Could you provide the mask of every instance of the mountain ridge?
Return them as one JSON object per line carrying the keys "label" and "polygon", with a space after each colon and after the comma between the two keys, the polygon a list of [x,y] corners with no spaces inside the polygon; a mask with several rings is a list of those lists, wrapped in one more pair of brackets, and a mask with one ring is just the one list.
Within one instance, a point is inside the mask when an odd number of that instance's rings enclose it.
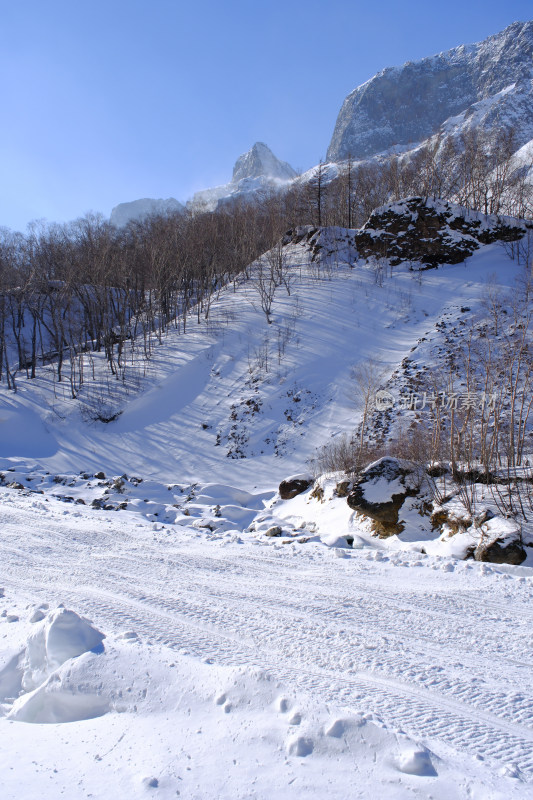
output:
{"label": "mountain ridge", "polygon": [[[472,45],[461,45],[415,62],[409,61],[401,66],[385,68],[363,84],[355,88],[346,98],[339,113],[327,154],[327,161],[342,161],[350,156],[356,159],[367,158],[388,150],[393,146],[416,144],[434,135],[448,119],[468,111],[474,104],[492,97],[515,83],[533,99],[532,77],[533,21],[514,23],[504,30]],[[518,131],[519,147],[529,140],[532,135],[522,134]],[[527,121],[528,131],[533,125],[533,118]]]}

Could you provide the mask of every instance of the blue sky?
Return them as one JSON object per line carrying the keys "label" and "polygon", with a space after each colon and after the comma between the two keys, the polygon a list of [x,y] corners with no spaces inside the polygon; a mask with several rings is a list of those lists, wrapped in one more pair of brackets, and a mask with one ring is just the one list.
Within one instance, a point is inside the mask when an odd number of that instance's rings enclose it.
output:
{"label": "blue sky", "polygon": [[479,0],[430,3],[425,0],[365,2],[342,0],[256,0],[197,0],[193,3],[176,0],[19,0],[1,3],[0,58],[2,121],[0,128],[0,225],[23,230],[31,219],[70,220],[92,210],[108,214],[115,204],[143,197],[174,197],[185,201],[195,190],[229,181],[234,161],[257,140],[265,141],[279,158],[305,170],[324,157],[344,96],[383,67],[417,59],[463,43],[478,41],[516,21],[531,18],[531,2]]}

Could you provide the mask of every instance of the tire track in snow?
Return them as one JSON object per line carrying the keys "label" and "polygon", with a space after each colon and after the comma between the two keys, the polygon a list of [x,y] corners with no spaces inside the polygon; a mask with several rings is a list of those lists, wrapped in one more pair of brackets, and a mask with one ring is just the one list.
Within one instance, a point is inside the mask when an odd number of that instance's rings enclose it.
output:
{"label": "tire track in snow", "polygon": [[[52,595],[93,618],[108,633],[134,628],[143,639],[192,656],[231,666],[259,665],[284,684],[314,694],[333,705],[368,710],[414,737],[437,740],[502,764],[515,763],[528,779],[533,778],[533,736],[530,730],[532,694],[527,685],[521,685],[522,693],[505,693],[493,683],[458,679],[453,663],[438,664],[446,656],[461,660],[462,672],[488,680],[495,661],[505,666],[505,653],[497,652],[498,638],[507,632],[513,606],[505,607],[505,618],[487,620],[484,600],[490,589],[479,590],[476,608],[471,605],[478,589],[462,595],[438,595],[423,586],[412,592],[407,582],[411,572],[397,567],[397,590],[383,589],[383,566],[357,555],[340,563],[328,557],[260,554],[243,544],[224,551],[194,534],[179,541],[150,539],[143,528],[136,539],[135,531],[126,533],[118,522],[67,535],[73,520],[41,518],[39,533],[28,537],[39,544],[24,563],[24,544],[14,547],[7,528],[0,546],[7,568],[2,582],[31,596],[40,582],[39,595]],[[521,635],[530,631],[526,614],[509,632],[510,649],[519,647]],[[509,679],[515,681],[526,670],[526,662],[513,665]],[[450,645],[446,625],[455,630],[454,645]],[[20,526],[11,531],[20,544]],[[521,613],[523,603],[516,598],[516,613]],[[441,665],[443,676],[432,671]]]}

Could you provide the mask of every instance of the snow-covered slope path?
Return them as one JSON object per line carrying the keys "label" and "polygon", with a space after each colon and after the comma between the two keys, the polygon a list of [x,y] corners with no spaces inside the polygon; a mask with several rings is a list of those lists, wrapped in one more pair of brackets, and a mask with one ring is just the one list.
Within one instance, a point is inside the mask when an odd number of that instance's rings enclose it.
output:
{"label": "snow-covered slope path", "polygon": [[[140,381],[129,390],[110,378],[102,354],[93,354],[85,369],[88,377],[94,366],[97,382],[87,379],[77,401],[71,398],[68,380],[54,383],[50,366],[42,369],[35,381],[20,377],[16,395],[0,385],[0,465],[3,469],[25,461],[56,473],[87,471],[114,475],[129,474],[171,482],[220,482],[248,490],[274,490],[283,478],[306,468],[306,461],[331,438],[354,430],[362,415],[352,368],[370,359],[389,376],[442,319],[461,321],[463,308],[478,312],[491,274],[496,275],[503,292],[512,288],[522,269],[496,244],[484,247],[465,262],[419,273],[402,264],[380,279],[373,266],[360,260],[353,267],[353,252],[346,243],[348,232],[326,228],[334,253],[319,263],[309,261],[310,253],[303,243],[285,247],[291,296],[280,286],[275,295],[270,325],[260,307],[255,277],[234,288],[229,284],[212,303],[209,319],[198,324],[192,314],[185,334],[171,329],[155,349],[149,363],[134,363],[130,370]],[[84,421],[80,412],[85,404],[98,406],[100,401],[122,415],[110,424]],[[146,368],[150,377],[140,378]]]}
{"label": "snow-covered slope path", "polygon": [[[232,710],[239,713],[239,730],[248,743],[239,750],[257,757],[257,735],[263,738],[261,757],[277,774],[251,790],[246,781],[262,771],[251,763],[229,782],[223,750],[218,765],[196,773],[186,797],[321,797],[326,790],[332,797],[345,798],[348,785],[360,785],[360,797],[527,797],[533,778],[532,579],[527,568],[447,561],[406,552],[386,555],[378,550],[345,551],[317,546],[266,544],[230,532],[218,538],[191,528],[157,530],[131,513],[96,512],[83,506],[66,513],[64,503],[3,489],[3,515],[0,557],[4,615],[0,623],[0,671],[28,633],[29,607],[46,603],[53,607],[61,603],[88,617],[108,636],[108,652],[131,630],[130,661],[145,665],[155,653],[160,673],[171,660],[197,682],[197,694],[207,691],[211,701],[204,721],[228,704],[222,723],[231,741]],[[436,774],[413,775],[378,764],[370,773],[356,766],[348,737],[339,736],[347,746],[332,754],[325,745],[328,720],[370,713],[377,715],[393,738],[386,746],[392,759],[403,734],[430,750]],[[145,699],[119,717],[113,712],[94,721],[73,723],[68,754],[79,759],[77,775],[87,782],[95,764],[87,735],[110,742],[129,777],[145,762],[154,762],[154,741],[149,736],[136,756],[120,747],[118,732],[144,730],[155,709],[147,703],[178,676],[168,668],[163,678],[146,679]],[[6,772],[10,763],[19,775],[6,797],[26,797],[38,771],[25,754],[21,729],[40,728],[0,719],[0,767]],[[251,698],[257,692],[257,672],[286,699],[270,699],[260,715]],[[256,688],[240,689],[233,680],[229,691],[220,675],[238,668]],[[305,759],[289,747],[295,729],[309,754]],[[46,762],[59,770],[53,781],[65,780],[66,766],[56,757]],[[275,719],[275,734],[261,729],[267,710]],[[118,798],[137,796],[127,782],[112,795]],[[99,697],[112,692],[100,668]],[[217,676],[210,696],[205,671]],[[210,765],[209,745],[197,757]],[[70,798],[87,796],[69,786]],[[173,705],[166,700],[165,711],[172,719]],[[270,753],[272,735],[279,746]],[[179,742],[186,729],[172,734]],[[118,710],[115,697],[110,704],[111,712]]]}

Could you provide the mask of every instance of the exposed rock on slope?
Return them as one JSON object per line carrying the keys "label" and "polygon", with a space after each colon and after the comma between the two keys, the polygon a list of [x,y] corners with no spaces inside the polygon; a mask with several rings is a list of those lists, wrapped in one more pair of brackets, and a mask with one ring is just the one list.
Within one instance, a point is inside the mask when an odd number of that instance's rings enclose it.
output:
{"label": "exposed rock on slope", "polygon": [[521,543],[517,539],[506,541],[496,539],[487,543],[483,541],[477,546],[474,555],[475,560],[484,562],[499,563],[499,564],[506,563],[516,565],[521,564],[526,558],[526,552]]}
{"label": "exposed rock on slope", "polygon": [[[499,125],[515,128],[518,147],[533,137],[533,21],[514,23],[503,31],[477,44],[459,47],[419,61],[385,69],[348,95],[340,111],[327,155],[328,161],[339,161],[351,156],[361,160],[399,145],[405,147],[424,140],[434,134],[446,120],[463,114],[467,117],[476,114],[487,115],[487,126],[497,110]],[[484,100],[482,108],[474,105]],[[458,119],[457,124],[465,123],[465,119]]]}
{"label": "exposed rock on slope", "polygon": [[365,468],[358,482],[347,498],[348,506],[353,510],[373,520],[375,532],[379,535],[385,537],[401,532],[404,526],[399,519],[399,512],[406,498],[416,494],[418,481],[411,468],[397,459],[389,457],[384,457]]}
{"label": "exposed rock on slope", "polygon": [[460,263],[473,254],[480,246],[498,241],[509,242],[520,240],[529,230],[533,231],[533,222],[503,216],[485,215],[443,200],[425,200],[419,197],[412,197],[385,205],[375,210],[362,228],[356,231],[308,226],[300,226],[287,232],[282,243],[305,243],[311,252],[313,260],[332,257],[339,252],[339,244],[352,254],[352,260],[357,256],[365,258],[388,258],[393,267],[403,261],[422,264],[428,267],[435,267],[439,265]]}
{"label": "exposed rock on slope", "polygon": [[509,217],[487,216],[441,200],[424,200],[418,196],[387,205],[375,211],[355,238],[356,247],[361,257],[386,256],[394,266],[404,260],[418,262],[430,266],[435,266],[446,263],[453,264],[462,262],[483,244],[489,244],[496,241],[516,241],[525,234],[527,224]]}

